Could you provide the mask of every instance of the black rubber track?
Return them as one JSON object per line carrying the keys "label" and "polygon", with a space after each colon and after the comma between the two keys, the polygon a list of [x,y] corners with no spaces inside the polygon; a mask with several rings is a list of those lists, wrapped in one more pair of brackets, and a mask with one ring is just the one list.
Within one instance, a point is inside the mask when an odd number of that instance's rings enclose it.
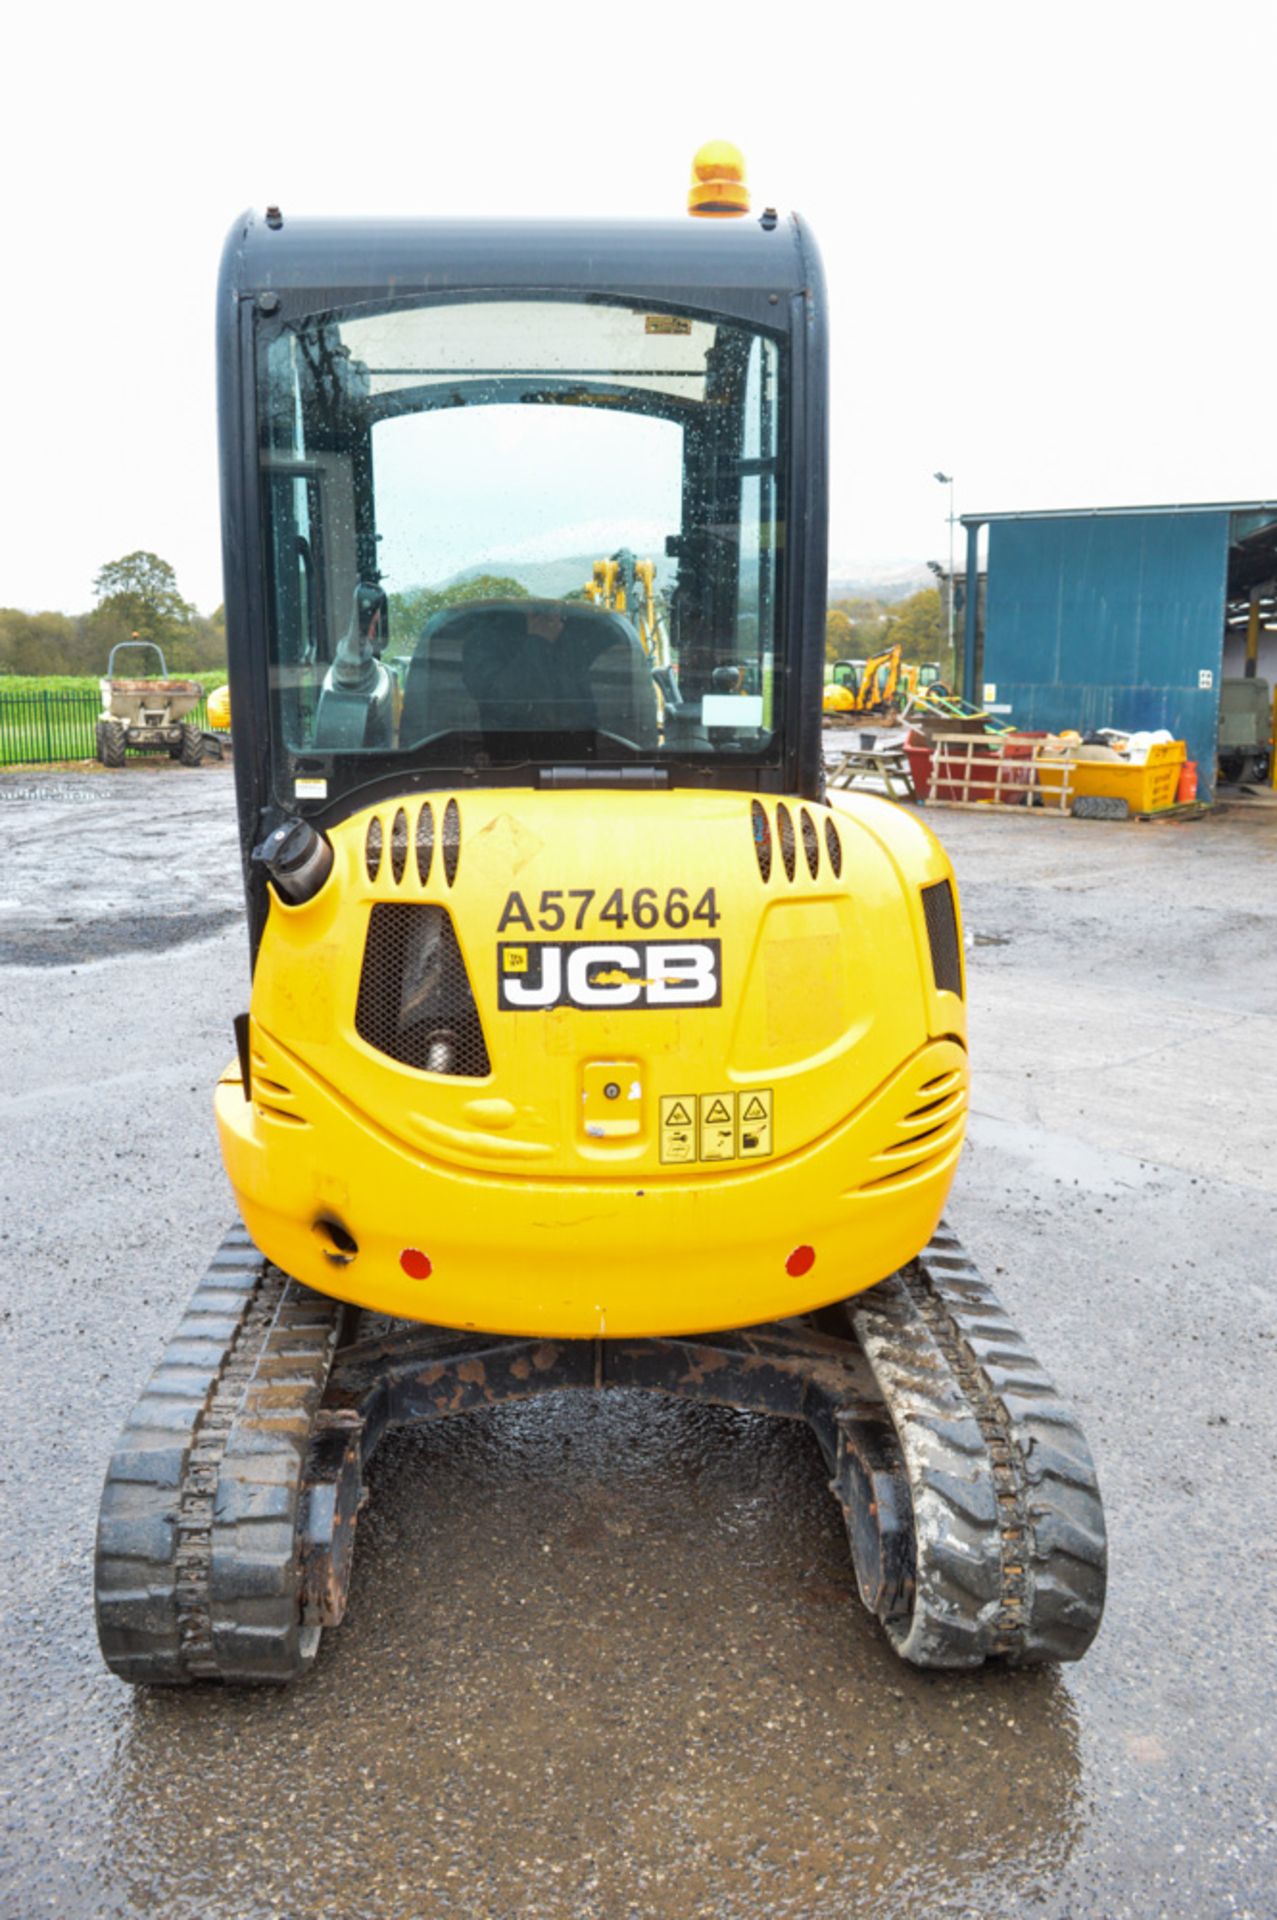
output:
{"label": "black rubber track", "polygon": [[1098,1632],[1103,1610],[1107,1560],[1103,1511],[1091,1454],[1076,1421],[956,1238],[943,1224],[915,1262],[848,1305],[851,1320],[887,1404],[901,1447],[915,1524],[916,1586],[912,1616],[884,1623],[899,1653],[926,1667],[972,1667],[992,1658],[1023,1665],[1079,1659]]}
{"label": "black rubber track", "polygon": [[199,1680],[281,1683],[297,1676],[314,1659],[319,1631],[302,1627],[296,1525],[304,1464],[312,1426],[336,1346],[342,1306],[290,1281],[260,1256],[241,1226],[224,1240],[118,1442],[109,1466],[99,1517],[95,1589],[99,1638],[108,1665],[130,1682],[177,1685]]}
{"label": "black rubber track", "polygon": [[[299,1518],[307,1460],[344,1313],[340,1304],[305,1290],[268,1264],[238,1227],[225,1240],[121,1437],[108,1472],[99,1521],[96,1591],[99,1634],[107,1662],[125,1680],[155,1684],[286,1682],[314,1659],[320,1630],[303,1622]],[[888,1582],[875,1605],[897,1652],[920,1667],[971,1668],[993,1659],[1022,1664],[1080,1658],[1096,1635],[1103,1608],[1106,1562],[1103,1514],[1089,1450],[1074,1419],[954,1237],[943,1226],[915,1262],[843,1307],[883,1401],[892,1500],[912,1519],[912,1551],[904,1577]]]}

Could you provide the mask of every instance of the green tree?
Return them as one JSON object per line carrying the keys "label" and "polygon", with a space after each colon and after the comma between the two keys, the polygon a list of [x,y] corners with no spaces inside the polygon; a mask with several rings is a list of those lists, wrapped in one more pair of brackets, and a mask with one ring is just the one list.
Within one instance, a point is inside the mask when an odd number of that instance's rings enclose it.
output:
{"label": "green tree", "polygon": [[859,596],[834,601],[827,610],[826,625],[826,662],[844,658],[865,659],[882,651],[887,643],[884,638],[891,616],[886,602]]}
{"label": "green tree", "polygon": [[879,626],[889,611],[889,603],[883,600],[863,595],[835,600],[832,605],[847,615],[855,627]]}
{"label": "green tree", "polygon": [[527,589],[514,578],[483,574],[439,588],[417,588],[388,596],[390,618],[391,650],[394,654],[411,652],[426,622],[445,607],[479,601],[530,598]]}
{"label": "green tree", "polygon": [[194,619],[197,610],[179,594],[174,568],[151,551],[138,550],[102,566],[93,583],[103,627],[119,625],[140,640],[164,644],[165,638],[178,638]]}
{"label": "green tree", "polygon": [[938,588],[927,588],[916,593],[897,605],[883,631],[886,645],[900,644],[904,661],[918,663],[938,661],[944,670],[947,665],[947,634],[942,596]]}
{"label": "green tree", "polygon": [[83,669],[77,654],[77,623],[66,615],[55,612],[26,613],[20,609],[0,609],[0,674],[41,675],[74,673]]}
{"label": "green tree", "polygon": [[827,663],[850,658],[856,654],[855,628],[847,612],[836,606],[827,610],[825,632],[825,658]]}

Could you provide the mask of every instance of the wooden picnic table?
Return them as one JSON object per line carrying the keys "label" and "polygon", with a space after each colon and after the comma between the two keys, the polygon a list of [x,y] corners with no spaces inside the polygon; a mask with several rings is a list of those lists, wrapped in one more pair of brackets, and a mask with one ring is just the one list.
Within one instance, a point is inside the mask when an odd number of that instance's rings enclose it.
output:
{"label": "wooden picnic table", "polygon": [[902,744],[894,746],[861,747],[840,753],[836,762],[827,772],[826,785],[831,788],[880,792],[895,800],[915,801],[916,796],[908,759]]}

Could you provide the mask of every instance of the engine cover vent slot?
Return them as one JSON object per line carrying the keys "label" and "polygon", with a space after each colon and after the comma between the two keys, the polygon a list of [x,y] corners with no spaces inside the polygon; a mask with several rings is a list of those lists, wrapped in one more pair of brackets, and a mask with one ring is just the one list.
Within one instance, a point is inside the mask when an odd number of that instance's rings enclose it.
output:
{"label": "engine cover vent slot", "polygon": [[831,816],[825,819],[825,839],[829,861],[835,878],[840,878],[842,870],[842,845],[836,826]]}
{"label": "engine cover vent slot", "polygon": [[787,807],[782,803],[777,806],[777,824],[782,860],[787,877],[791,882],[795,879],[796,863],[796,841],[792,817]]}
{"label": "engine cover vent slot", "polygon": [[422,804],[418,815],[415,840],[416,850],[416,863],[420,884],[424,887],[428,882],[432,866],[434,846],[434,814],[431,802],[427,801]]}
{"label": "engine cover vent slot", "polygon": [[922,887],[921,894],[937,990],[951,992],[961,998],[963,990],[961,957],[952,888],[947,879]]}
{"label": "engine cover vent slot", "polygon": [[761,877],[765,884],[770,880],[773,861],[773,847],[770,821],[766,811],[759,801],[753,800],[751,804],[751,826],[755,852]]}
{"label": "engine cover vent slot", "polygon": [[[967,1102],[966,1088],[961,1073],[951,1070],[920,1086],[902,1088],[900,1108],[884,1130],[883,1142],[870,1161],[871,1177],[863,1182],[860,1191],[882,1191],[917,1180],[954,1151],[961,1143]],[[927,1095],[932,1088],[942,1089],[939,1095]]]}
{"label": "engine cover vent slot", "polygon": [[374,814],[368,825],[365,844],[365,861],[368,878],[375,881],[380,870],[383,848],[383,828],[380,818]]}
{"label": "engine cover vent slot", "polygon": [[804,852],[810,876],[815,880],[819,869],[819,839],[815,825],[808,811],[805,807],[800,814],[800,828]]}
{"label": "engine cover vent slot", "polygon": [[454,884],[459,862],[461,827],[459,808],[455,798],[449,798],[444,811],[442,835],[442,855],[445,874],[449,888]]}
{"label": "engine cover vent slot", "polygon": [[396,811],[392,825],[390,840],[391,868],[395,884],[399,885],[402,881],[406,866],[408,853],[408,827],[406,813],[402,807]]}
{"label": "engine cover vent slot", "polygon": [[473,993],[450,915],[441,906],[385,902],[373,906],[370,917],[355,1020],[356,1032],[371,1047],[408,1067],[461,1078],[482,1079],[490,1073],[489,1057]]}

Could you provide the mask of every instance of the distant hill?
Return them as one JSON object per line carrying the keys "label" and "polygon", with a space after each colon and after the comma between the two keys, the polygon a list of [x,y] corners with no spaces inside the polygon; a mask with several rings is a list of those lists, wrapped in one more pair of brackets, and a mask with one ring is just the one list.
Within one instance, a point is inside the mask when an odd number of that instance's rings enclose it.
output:
{"label": "distant hill", "polygon": [[841,560],[831,556],[829,571],[828,597],[831,602],[842,599],[866,598],[888,603],[904,600],[920,590],[936,585],[934,577],[924,563],[907,559],[859,563]]}
{"label": "distant hill", "polygon": [[[541,560],[493,558],[461,571],[434,587],[433,591],[443,591],[484,575],[518,580],[533,598],[559,598],[583,588],[592,579],[593,565],[605,554],[600,550],[578,556]],[[662,555],[640,550],[635,554],[638,559],[653,558],[657,561],[657,585],[671,585],[674,570],[673,564]]]}
{"label": "distant hill", "polygon": [[540,561],[494,558],[462,570],[440,585],[443,591],[483,575],[518,580],[534,598],[556,599],[581,588],[592,578],[593,565],[600,555],[596,554]]}
{"label": "distant hill", "polygon": [[[534,598],[559,598],[582,587],[591,579],[594,562],[602,555],[596,551],[562,559],[532,560],[489,559],[459,572],[435,588],[444,590],[484,574],[518,580]],[[911,560],[850,562],[832,559],[830,564],[829,600],[865,597],[892,604],[936,583],[924,564]],[[655,554],[658,564],[658,583],[671,584],[674,564]]]}

